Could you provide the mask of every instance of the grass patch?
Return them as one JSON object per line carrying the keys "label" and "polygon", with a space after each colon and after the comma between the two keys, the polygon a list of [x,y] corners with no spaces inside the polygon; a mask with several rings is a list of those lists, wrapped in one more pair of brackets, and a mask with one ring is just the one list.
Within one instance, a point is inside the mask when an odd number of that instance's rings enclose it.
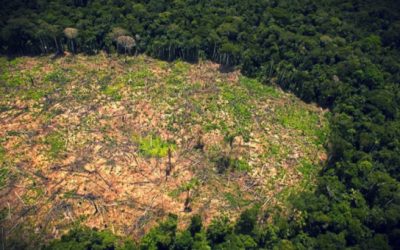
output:
{"label": "grass patch", "polygon": [[278,122],[285,127],[302,131],[304,135],[311,136],[315,136],[315,144],[320,145],[324,143],[327,137],[329,130],[326,119],[320,119],[318,114],[298,106],[290,105],[286,105],[281,107],[277,108],[276,113]]}
{"label": "grass patch", "polygon": [[124,83],[117,83],[119,84],[106,85],[106,86],[102,88],[102,92],[106,95],[113,99],[113,100],[117,101],[122,99],[121,91],[124,86],[125,86]]}
{"label": "grass patch", "polygon": [[297,168],[297,170],[301,173],[303,177],[301,183],[301,187],[307,190],[312,188],[314,186],[312,181],[315,180],[315,177],[319,169],[318,167],[313,164],[309,161],[305,160],[302,160]]}
{"label": "grass patch", "polygon": [[188,72],[190,68],[190,64],[179,60],[176,60],[172,65],[171,69],[173,74],[182,75],[186,75]]}
{"label": "grass patch", "polygon": [[274,156],[278,156],[280,153],[280,145],[278,144],[276,144],[272,142],[270,142],[269,145],[269,153]]}
{"label": "grass patch", "polygon": [[222,88],[222,95],[224,99],[228,101],[228,106],[225,108],[233,115],[235,122],[235,129],[237,134],[241,135],[247,143],[250,139],[250,127],[252,123],[252,106],[250,103],[250,96],[240,88],[236,88],[227,85]]}
{"label": "grass patch", "polygon": [[41,89],[30,88],[29,90],[25,92],[25,99],[28,99],[38,101],[44,97],[47,94],[46,91],[45,91]]}
{"label": "grass patch", "polygon": [[272,97],[276,98],[280,97],[280,94],[276,87],[263,84],[258,81],[259,80],[249,78],[242,76],[241,76],[239,80],[240,84],[241,85],[245,87],[249,92],[250,95],[260,98],[265,97]]}
{"label": "grass patch", "polygon": [[26,75],[20,72],[14,72],[4,71],[0,76],[0,84],[7,88],[17,88],[25,85],[28,81],[28,79]]}
{"label": "grass patch", "polygon": [[69,82],[69,80],[65,74],[65,72],[64,71],[60,69],[57,69],[47,74],[44,79],[46,82],[50,82],[63,85]]}
{"label": "grass patch", "polygon": [[24,59],[23,57],[17,57],[9,61],[9,65],[13,67],[15,67],[23,63]]}
{"label": "grass patch", "polygon": [[186,77],[188,72],[190,68],[190,65],[187,63],[181,61],[177,61],[173,63],[170,69],[171,69],[171,73],[167,76],[166,81],[167,84],[172,85],[176,87],[182,87],[182,86],[185,82]]}
{"label": "grass patch", "polygon": [[171,142],[162,140],[159,136],[151,135],[147,136],[139,139],[139,149],[141,154],[148,157],[156,157],[160,158],[164,157],[168,155],[168,150],[169,150],[173,151],[175,148],[175,144]]}
{"label": "grass patch", "polygon": [[120,80],[121,81],[130,86],[134,88],[137,87],[142,87],[147,85],[155,81],[155,77],[153,73],[149,69],[145,68],[146,69],[139,70],[132,72],[130,72],[123,76]]}
{"label": "grass patch", "polygon": [[65,140],[63,136],[60,132],[56,131],[47,135],[45,139],[45,144],[49,145],[49,153],[50,157],[54,159],[58,157],[62,152],[66,150],[66,144]]}

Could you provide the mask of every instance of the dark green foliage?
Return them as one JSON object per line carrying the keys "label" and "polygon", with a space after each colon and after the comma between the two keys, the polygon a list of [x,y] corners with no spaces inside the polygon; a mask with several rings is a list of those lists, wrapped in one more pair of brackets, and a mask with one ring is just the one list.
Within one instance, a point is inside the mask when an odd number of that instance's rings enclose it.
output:
{"label": "dark green foliage", "polygon": [[[140,249],[173,249],[176,234],[177,224],[177,216],[170,214],[167,219],[163,222],[157,227],[151,230],[142,240],[140,245]],[[184,247],[187,242],[187,234],[183,235],[180,235],[180,247]],[[178,248],[181,249],[186,249],[184,248]]]}
{"label": "dark green foliage", "polygon": [[119,238],[110,232],[106,231],[99,231],[86,228],[76,228],[68,232],[68,234],[62,236],[61,239],[52,242],[47,246],[43,248],[46,250],[84,250],[88,249],[99,250],[111,250],[116,249],[125,250],[136,249],[133,241],[128,240],[124,242]]}
{"label": "dark green foliage", "polygon": [[193,239],[190,232],[188,231],[184,231],[177,234],[173,248],[173,249],[180,250],[188,250],[192,249],[193,241]]}
{"label": "dark green foliage", "polygon": [[207,229],[207,239],[210,241],[211,245],[216,245],[225,241],[227,236],[232,233],[232,226],[228,218],[226,217],[221,217],[219,218],[215,218]]}
{"label": "dark green foliage", "polygon": [[202,220],[200,216],[201,215],[195,215],[191,218],[191,222],[188,228],[188,230],[191,234],[193,236],[197,233],[199,233],[202,229]]}
{"label": "dark green foliage", "polygon": [[236,222],[235,231],[238,234],[243,234],[250,235],[252,234],[254,229],[256,228],[257,222],[258,209],[255,206],[251,209],[245,210],[240,216],[239,220]]}
{"label": "dark green foliage", "polygon": [[[313,193],[301,193],[294,201],[295,211],[301,211],[300,218],[290,214],[278,223],[257,229],[254,235],[248,231],[254,226],[252,214],[243,215],[235,228],[226,219],[213,222],[207,230],[207,238],[213,248],[253,248],[255,241],[261,248],[310,248],[325,249],[350,247],[354,249],[400,248],[400,171],[400,124],[399,120],[400,94],[399,84],[400,80],[400,6],[396,0],[371,1],[310,0],[288,1],[244,1],[240,0],[202,1],[60,1],[17,1],[3,1],[0,10],[0,52],[12,54],[36,54],[62,51],[68,42],[61,32],[65,27],[76,27],[80,35],[75,39],[77,52],[95,53],[101,50],[112,52],[116,49],[108,34],[116,27],[125,28],[130,35],[137,35],[135,50],[166,60],[182,59],[190,61],[206,58],[223,64],[222,71],[238,66],[245,75],[276,83],[287,91],[291,91],[307,102],[315,102],[332,110],[331,133],[328,145],[329,159],[318,180],[318,189]],[[143,248],[170,248],[174,246],[176,223],[171,217],[166,223],[150,232],[142,241]],[[246,121],[251,115],[251,108],[233,89],[224,92],[240,127],[239,133],[246,137]],[[24,80],[2,73],[0,80],[1,88],[19,88]],[[204,233],[194,233],[193,249],[207,249]],[[61,71],[47,77],[49,81],[62,84],[67,81]],[[63,149],[57,140],[49,140],[52,155],[58,155]],[[230,159],[221,158],[217,160],[223,172],[235,165]],[[191,244],[187,233],[180,233],[177,241],[184,248]],[[289,126],[305,126],[298,121],[294,123],[282,116],[281,122]],[[119,92],[110,87],[106,93],[118,99]],[[244,80],[244,84],[251,89],[251,82]],[[42,95],[33,95],[34,100]],[[260,94],[257,88],[254,94]]]}

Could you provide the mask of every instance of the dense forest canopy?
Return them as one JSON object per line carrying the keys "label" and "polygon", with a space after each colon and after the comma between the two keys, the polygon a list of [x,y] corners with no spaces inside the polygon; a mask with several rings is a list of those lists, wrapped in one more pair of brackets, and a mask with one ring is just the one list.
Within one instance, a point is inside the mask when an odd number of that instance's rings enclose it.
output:
{"label": "dense forest canopy", "polygon": [[[295,212],[286,219],[281,218],[271,225],[260,225],[256,223],[257,214],[254,209],[244,213],[233,228],[226,220],[217,220],[204,232],[198,218],[194,218],[188,231],[176,233],[176,218],[171,218],[144,238],[141,246],[144,250],[156,246],[161,249],[171,248],[182,249],[205,249],[209,246],[216,249],[248,249],[280,247],[284,249],[296,248],[341,249],[345,247],[381,249],[400,248],[400,121],[399,113],[400,97],[400,6],[397,1],[327,0],[322,1],[306,0],[287,1],[215,0],[140,0],[134,1],[106,0],[28,1],[2,1],[0,13],[0,52],[9,55],[36,55],[46,53],[62,53],[65,49],[75,53],[95,54],[101,51],[136,54],[143,53],[166,60],[181,59],[191,61],[210,59],[229,67],[239,67],[245,75],[262,79],[266,83],[272,79],[284,89],[291,91],[307,102],[314,102],[333,111],[331,121],[332,133],[328,144],[329,160],[320,175],[317,192],[298,194],[293,203],[294,211],[301,211],[302,220],[297,219]],[[88,236],[88,232],[72,232],[64,241]],[[96,234],[101,239],[107,236]]]}

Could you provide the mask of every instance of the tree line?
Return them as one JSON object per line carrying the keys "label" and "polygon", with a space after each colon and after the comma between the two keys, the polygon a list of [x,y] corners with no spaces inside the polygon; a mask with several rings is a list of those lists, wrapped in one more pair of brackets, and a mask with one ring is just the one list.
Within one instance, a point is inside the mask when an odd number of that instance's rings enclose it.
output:
{"label": "tree line", "polygon": [[[132,1],[110,0],[33,0],[3,1],[0,13],[0,49],[3,54],[20,55],[24,54],[61,53],[66,49],[74,53],[95,54],[102,50],[112,53],[144,53],[166,60],[181,59],[191,61],[209,59],[227,66],[239,67],[245,75],[262,79],[267,83],[272,78],[283,88],[294,93],[307,102],[315,102],[332,110],[331,126],[332,130],[328,144],[329,158],[318,179],[318,188],[314,193],[301,193],[293,199],[294,211],[299,211],[301,216],[294,212],[286,218],[270,223],[262,223],[252,226],[251,233],[244,234],[226,221],[215,222],[208,230],[216,230],[215,235],[198,236],[205,246],[223,249],[228,243],[232,247],[249,249],[278,247],[303,249],[307,248],[332,249],[350,247],[354,249],[377,248],[381,249],[400,248],[400,120],[399,116],[400,94],[399,88],[400,76],[400,5],[394,0],[372,1],[316,0],[262,0],[258,1],[242,0],[142,0]],[[170,240],[170,244],[155,245],[161,249],[172,248],[176,241],[190,241],[189,231],[165,235],[157,229],[152,232],[142,240]],[[187,248],[202,249],[194,247],[196,236],[191,234],[192,244]],[[244,216],[243,225],[252,224],[253,220]],[[257,222],[261,221],[262,214],[256,214]]]}

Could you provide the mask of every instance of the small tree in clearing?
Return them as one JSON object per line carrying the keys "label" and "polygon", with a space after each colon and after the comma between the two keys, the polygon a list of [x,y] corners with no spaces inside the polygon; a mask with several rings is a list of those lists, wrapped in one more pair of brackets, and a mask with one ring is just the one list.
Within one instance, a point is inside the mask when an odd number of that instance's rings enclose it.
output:
{"label": "small tree in clearing", "polygon": [[74,40],[78,35],[78,29],[74,28],[65,28],[64,31],[65,36],[70,40],[72,49],[72,52],[75,53],[75,49]]}
{"label": "small tree in clearing", "polygon": [[125,36],[124,34],[124,36],[120,36],[117,38],[117,42],[118,48],[120,45],[123,49],[124,47],[125,53],[127,52],[130,53],[132,48],[136,45],[135,39],[129,36]]}

